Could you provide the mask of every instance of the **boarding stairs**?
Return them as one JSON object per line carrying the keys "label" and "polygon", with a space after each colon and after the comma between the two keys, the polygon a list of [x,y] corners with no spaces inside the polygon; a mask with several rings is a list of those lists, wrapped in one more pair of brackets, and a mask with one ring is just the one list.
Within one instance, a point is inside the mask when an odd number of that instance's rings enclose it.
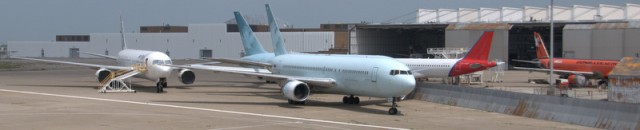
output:
{"label": "boarding stairs", "polygon": [[123,80],[144,72],[146,71],[146,66],[143,64],[136,64],[131,67],[134,69],[128,70],[120,70],[112,72],[105,79],[100,82],[101,89],[97,91],[103,93],[112,92],[131,92],[135,93],[136,91],[126,84]]}

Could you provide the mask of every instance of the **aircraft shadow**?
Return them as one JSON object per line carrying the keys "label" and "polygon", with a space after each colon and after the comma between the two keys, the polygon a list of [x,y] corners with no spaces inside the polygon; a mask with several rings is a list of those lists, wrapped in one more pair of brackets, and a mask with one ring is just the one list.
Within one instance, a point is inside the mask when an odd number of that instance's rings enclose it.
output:
{"label": "aircraft shadow", "polygon": [[[343,99],[337,99],[336,102],[328,102],[316,100],[307,100],[306,104],[302,105],[296,105],[288,104],[287,99],[282,96],[280,92],[214,92],[207,95],[215,95],[238,96],[257,96],[270,98],[274,99],[281,100],[281,102],[253,102],[249,101],[245,102],[236,102],[214,101],[183,101],[161,100],[150,100],[153,102],[183,103],[188,103],[211,104],[219,104],[242,105],[262,105],[277,106],[285,108],[296,109],[301,109],[304,107],[326,107],[345,110],[356,112],[360,112],[374,114],[387,114],[388,110],[382,110],[362,107],[372,105],[390,107],[390,103],[385,100],[361,100],[359,104],[344,104],[340,101]],[[266,95],[265,93],[270,93]]]}

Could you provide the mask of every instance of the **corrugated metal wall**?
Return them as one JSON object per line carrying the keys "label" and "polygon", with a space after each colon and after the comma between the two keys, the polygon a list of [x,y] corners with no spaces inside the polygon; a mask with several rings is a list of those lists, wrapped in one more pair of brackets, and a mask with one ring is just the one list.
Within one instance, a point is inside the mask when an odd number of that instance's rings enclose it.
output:
{"label": "corrugated metal wall", "polygon": [[578,27],[570,27],[573,26],[592,26],[589,24],[578,24],[574,25],[566,25],[565,27],[563,35],[563,57],[566,58],[591,59],[591,56],[592,45],[591,38],[588,37],[591,35],[591,30],[581,29],[568,29],[571,28],[580,28]]}
{"label": "corrugated metal wall", "polygon": [[[240,54],[243,49],[240,37],[237,32],[226,32],[226,24],[193,24],[189,26],[189,33],[125,33],[126,40],[129,48],[165,52],[169,51],[169,56],[175,59],[198,58],[200,49],[211,49],[213,53],[213,57],[239,58]],[[45,57],[69,57],[69,48],[76,47],[80,49],[80,51],[104,54],[105,50],[108,50],[110,55],[117,55],[117,52],[121,50],[121,39],[119,33],[91,33],[91,42],[59,42],[47,41],[25,42],[18,42],[12,41],[8,42],[9,49],[17,52],[12,54],[13,56],[30,57],[40,57],[41,49],[45,49]],[[289,51],[302,52],[314,52],[327,50],[333,46],[334,42],[334,32],[284,32],[282,33],[286,46]],[[255,33],[265,50],[272,52],[271,38],[269,32],[257,32]],[[89,57],[86,55],[81,55],[81,57]]]}
{"label": "corrugated metal wall", "polygon": [[624,30],[622,29],[596,29],[598,30],[593,30],[592,37],[592,47],[591,49],[592,59],[619,59],[622,57],[623,53],[622,47],[623,43],[623,36]]}
{"label": "corrugated metal wall", "polygon": [[640,25],[636,22],[632,22],[628,23],[609,23],[587,24],[572,24],[565,26],[563,36],[563,53],[566,54],[572,52],[574,53],[575,58],[590,59],[597,59],[618,60],[625,56],[637,56],[640,52],[640,44],[637,43],[640,41]]}
{"label": "corrugated metal wall", "polygon": [[[445,47],[450,48],[471,48],[485,31],[494,31],[494,33],[490,55],[489,60],[499,59],[503,61],[508,61],[508,36],[511,25],[505,24],[450,24],[445,33]],[[453,30],[452,26],[458,26]]]}

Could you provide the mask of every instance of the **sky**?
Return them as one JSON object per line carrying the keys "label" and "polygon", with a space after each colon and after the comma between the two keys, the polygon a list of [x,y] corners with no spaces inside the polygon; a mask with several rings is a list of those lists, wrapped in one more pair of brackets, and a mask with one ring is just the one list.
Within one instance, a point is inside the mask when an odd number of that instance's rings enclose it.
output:
{"label": "sky", "polygon": [[[0,0],[0,44],[10,41],[50,41],[55,40],[55,35],[85,35],[91,33],[114,33],[119,32],[119,19],[120,15],[124,16],[126,32],[137,32],[140,26],[157,26],[165,24],[185,26],[189,24],[212,23],[222,23],[233,18],[233,11],[239,11],[246,15],[252,16],[265,15],[264,4],[270,4],[275,16],[279,19],[287,22],[295,27],[317,28],[324,23],[358,23],[364,21],[371,23],[385,22],[397,17],[413,13],[409,16],[414,16],[417,8],[430,9],[447,8],[451,9],[464,8],[489,8],[512,7],[520,8],[527,6],[545,7],[549,5],[549,0]],[[622,6],[626,3],[640,4],[640,0],[555,0],[555,5],[568,7],[575,5],[597,6],[603,4]],[[411,17],[401,17],[399,21],[404,21]]]}

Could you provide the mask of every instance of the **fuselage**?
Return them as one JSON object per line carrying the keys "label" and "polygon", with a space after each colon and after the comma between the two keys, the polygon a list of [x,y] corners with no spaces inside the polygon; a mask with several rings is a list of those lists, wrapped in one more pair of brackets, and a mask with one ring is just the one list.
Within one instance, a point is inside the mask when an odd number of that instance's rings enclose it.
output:
{"label": "fuselage", "polygon": [[132,66],[135,64],[139,64],[146,65],[146,71],[135,76],[135,77],[142,78],[154,81],[156,81],[161,78],[169,78],[172,68],[168,66],[161,66],[167,64],[172,64],[172,60],[165,54],[161,52],[153,51],[140,50],[130,49],[126,49],[119,52],[117,61],[120,66]]}
{"label": "fuselage", "polygon": [[[592,72],[602,74],[602,76],[607,77],[609,73],[613,68],[617,65],[618,61],[610,60],[593,60],[571,59],[559,58],[555,58],[553,59],[554,63],[554,69],[563,70],[575,71],[588,72]],[[541,64],[542,62],[543,67],[548,69],[550,68],[550,64],[549,63],[550,59],[540,59]]]}
{"label": "fuselage", "polygon": [[449,77],[450,72],[452,71],[454,66],[461,59],[416,59],[402,58],[398,58],[397,60],[402,63],[407,65],[414,73],[414,76],[418,78],[429,77]]}
{"label": "fuselage", "polygon": [[452,77],[471,73],[488,69],[489,68],[494,67],[498,64],[496,62],[484,60],[464,59],[417,59],[401,58],[397,58],[398,61],[402,63],[407,65],[413,71],[416,78],[431,77]]}
{"label": "fuselage", "polygon": [[[271,62],[275,66],[272,72],[278,74],[293,76],[327,78],[331,78],[336,80],[336,87],[327,88],[315,87],[315,90],[332,93],[350,94],[385,98],[392,97],[397,97],[404,96],[412,91],[415,87],[415,79],[410,73],[409,68],[405,65],[391,58],[371,58],[359,57],[339,56],[325,55],[303,54],[287,54],[274,57]],[[397,70],[397,74],[393,73]]]}

